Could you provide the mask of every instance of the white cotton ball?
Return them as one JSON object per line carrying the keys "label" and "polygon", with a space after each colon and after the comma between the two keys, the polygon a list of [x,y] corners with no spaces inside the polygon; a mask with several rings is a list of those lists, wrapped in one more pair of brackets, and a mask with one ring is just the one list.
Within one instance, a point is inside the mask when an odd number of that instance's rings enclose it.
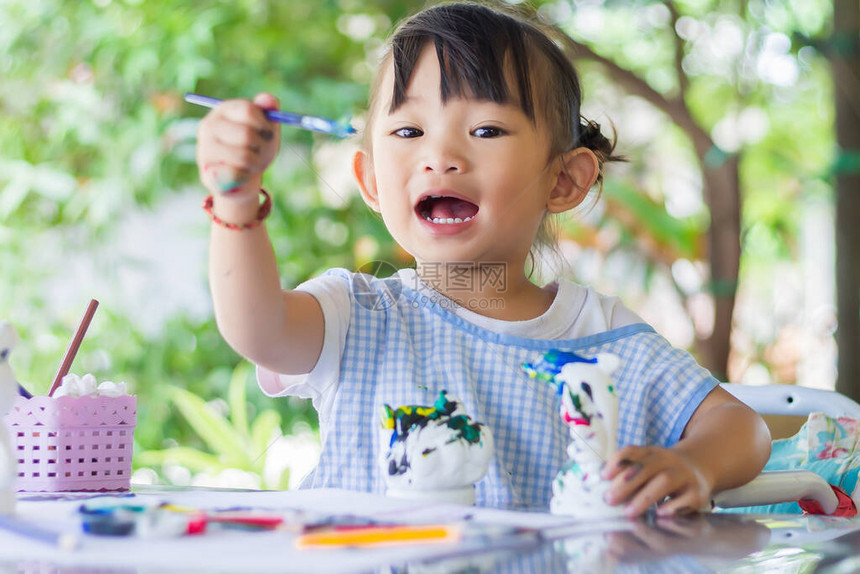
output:
{"label": "white cotton ball", "polygon": [[63,377],[61,386],[54,392],[53,397],[64,396],[70,396],[76,398],[83,396],[89,396],[97,394],[98,386],[94,375],[88,373],[81,377],[73,373],[71,373]]}
{"label": "white cotton ball", "polygon": [[80,396],[88,396],[93,395],[97,393],[98,385],[95,376],[90,373],[86,373],[80,380]]}
{"label": "white cotton ball", "polygon": [[98,395],[108,397],[114,398],[128,394],[127,393],[125,382],[116,383],[109,381],[105,381],[98,385]]}
{"label": "white cotton ball", "polygon": [[80,378],[75,373],[69,373],[63,377],[61,385],[55,392],[53,396],[64,396],[79,397],[81,389]]}
{"label": "white cotton ball", "polygon": [[94,375],[87,373],[82,378],[74,374],[68,374],[62,380],[62,384],[53,394],[54,397],[69,396],[76,398],[83,396],[104,396],[114,398],[127,394],[127,386],[125,382],[115,383],[111,381],[105,381],[98,384]]}

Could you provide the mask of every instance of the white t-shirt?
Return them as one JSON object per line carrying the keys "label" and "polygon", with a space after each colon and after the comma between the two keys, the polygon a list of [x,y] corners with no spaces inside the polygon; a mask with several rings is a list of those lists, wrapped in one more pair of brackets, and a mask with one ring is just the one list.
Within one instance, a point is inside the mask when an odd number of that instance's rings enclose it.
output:
{"label": "white t-shirt", "polygon": [[[581,338],[626,326],[644,322],[638,315],[624,305],[618,297],[601,295],[593,289],[565,279],[548,284],[544,289],[557,293],[550,307],[544,314],[532,319],[520,321],[508,321],[490,318],[466,309],[421,282],[413,268],[399,271],[401,281],[440,303],[461,318],[479,327],[497,333],[532,339],[565,340]],[[351,312],[349,285],[338,276],[324,275],[301,284],[295,289],[311,294],[319,302],[324,316],[325,328],[324,343],[319,359],[310,373],[301,375],[288,375],[271,372],[261,367],[257,368],[258,382],[263,392],[269,396],[296,396],[302,398],[310,398],[319,415],[321,429],[326,428],[332,405],[338,386],[341,360],[349,327]]]}

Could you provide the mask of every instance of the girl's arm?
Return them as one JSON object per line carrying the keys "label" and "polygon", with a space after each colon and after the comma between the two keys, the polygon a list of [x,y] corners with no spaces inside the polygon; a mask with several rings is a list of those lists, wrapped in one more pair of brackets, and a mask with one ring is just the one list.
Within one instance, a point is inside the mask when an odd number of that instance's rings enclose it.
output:
{"label": "girl's arm", "polygon": [[[309,373],[315,365],[323,346],[324,326],[322,311],[315,298],[306,293],[282,290],[273,248],[264,225],[236,231],[213,223],[210,238],[209,277],[217,324],[223,337],[238,353],[266,369],[285,374]],[[259,209],[262,174],[277,154],[280,128],[267,120],[262,109],[276,109],[279,103],[272,95],[260,94],[251,102],[243,100],[226,101],[206,115],[199,128],[197,157],[201,180],[213,196],[213,214],[225,222],[241,225],[255,220]]]}
{"label": "girl's arm", "polygon": [[756,477],[764,467],[770,454],[771,442],[769,431],[760,416],[720,387],[716,387],[701,403],[687,424],[681,439],[673,448],[628,446],[619,450],[607,463],[603,476],[613,482],[608,492],[609,503],[616,504],[625,503],[628,516],[635,516],[643,513],[654,504],[670,498],[659,506],[657,511],[659,515],[669,515],[681,512],[695,511],[707,506],[715,492],[739,486]]}
{"label": "girl's arm", "polygon": [[310,372],[316,363],[323,347],[324,325],[322,310],[313,295],[297,291],[285,291],[281,289],[274,253],[264,226],[238,232],[213,225],[210,240],[209,278],[218,328],[224,338],[233,349],[252,362],[274,372],[289,374],[301,374]]}
{"label": "girl's arm", "polygon": [[771,453],[771,435],[761,416],[720,387],[716,387],[704,400],[694,413],[687,425],[680,441],[672,448],[690,459],[710,478],[712,493],[740,486],[756,477],[763,469]]}

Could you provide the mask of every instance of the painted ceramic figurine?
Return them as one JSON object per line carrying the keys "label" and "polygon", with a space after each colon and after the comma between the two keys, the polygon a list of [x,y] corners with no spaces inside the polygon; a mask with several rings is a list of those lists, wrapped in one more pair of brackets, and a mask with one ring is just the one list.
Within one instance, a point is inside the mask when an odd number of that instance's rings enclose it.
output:
{"label": "painted ceramic figurine", "polygon": [[482,479],[487,472],[494,445],[492,435],[488,427],[469,418],[461,402],[450,396],[443,390],[433,406],[402,406],[394,408],[386,404],[382,406],[380,419],[383,444],[381,463],[387,486],[387,495],[396,497],[428,499],[474,505],[474,483]]}
{"label": "painted ceramic figurine", "polygon": [[553,494],[550,505],[551,513],[584,517],[623,516],[623,506],[611,506],[605,503],[604,494],[610,483],[599,476],[603,463],[616,451],[618,401],[611,375],[621,363],[617,355],[599,354],[596,358],[586,359],[572,353],[551,350],[536,365],[528,364],[523,366],[528,375],[555,384],[560,397],[560,416],[568,426],[572,440],[567,450],[569,458],[552,483]]}
{"label": "painted ceramic figurine", "polygon": [[1,418],[10,410],[18,395],[16,379],[9,363],[11,352],[17,343],[18,337],[17,333],[12,325],[3,321],[0,325],[0,514],[13,514],[16,502],[14,485],[17,475],[15,454],[9,433]]}

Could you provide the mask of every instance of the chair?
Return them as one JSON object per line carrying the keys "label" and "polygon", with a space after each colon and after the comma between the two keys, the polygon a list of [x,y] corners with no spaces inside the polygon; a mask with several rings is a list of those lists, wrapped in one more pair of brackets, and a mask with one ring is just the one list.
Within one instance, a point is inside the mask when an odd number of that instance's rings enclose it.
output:
{"label": "chair", "polygon": [[[764,472],[744,486],[716,493],[713,502],[715,506],[723,508],[764,505],[808,499],[818,502],[825,513],[830,514],[837,510],[838,500],[828,482],[814,472],[802,470]],[[844,416],[860,420],[860,404],[836,392],[786,385],[747,386],[738,384],[725,383],[720,386],[759,413],[765,415],[788,415],[803,416],[815,412],[822,412],[831,417]]]}

